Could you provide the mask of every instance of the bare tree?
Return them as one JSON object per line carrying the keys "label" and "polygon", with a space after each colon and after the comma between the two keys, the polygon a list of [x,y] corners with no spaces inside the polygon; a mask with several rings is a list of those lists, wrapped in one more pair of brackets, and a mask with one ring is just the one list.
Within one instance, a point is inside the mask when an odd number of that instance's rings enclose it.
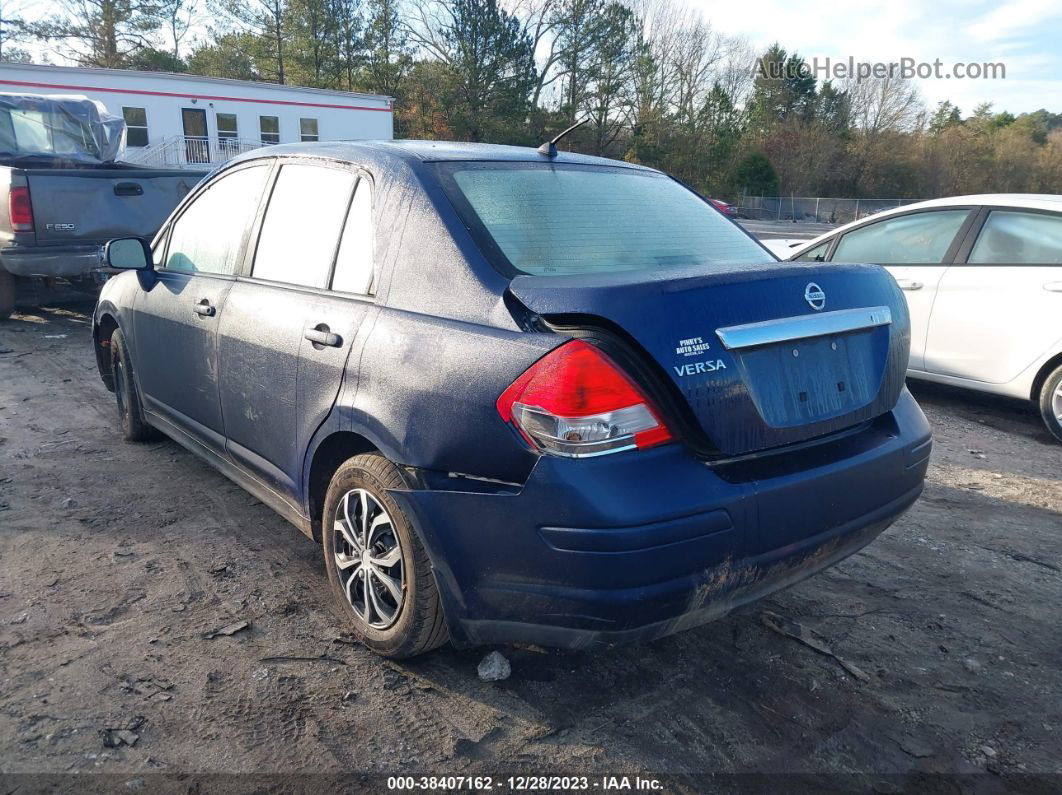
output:
{"label": "bare tree", "polygon": [[924,114],[924,107],[917,89],[910,81],[889,77],[879,79],[851,80],[845,82],[844,88],[848,95],[852,123],[859,134],[853,138],[848,153],[852,168],[852,185],[857,194],[870,195],[881,182],[880,175],[893,173],[897,170],[891,164],[896,156],[897,135],[910,131]]}
{"label": "bare tree", "polygon": [[535,55],[537,76],[531,102],[532,107],[539,106],[544,92],[562,76],[556,68],[563,54],[558,42],[556,31],[559,20],[557,12],[562,0],[514,0],[507,7],[521,22],[524,34],[531,40]]}
{"label": "bare tree", "polygon": [[198,0],[164,0],[159,8],[159,16],[164,20],[172,45],[173,56],[177,59],[181,59],[181,43],[191,28],[198,11]]}
{"label": "bare tree", "polygon": [[849,80],[843,85],[850,99],[852,120],[856,127],[871,136],[888,131],[903,131],[911,129],[924,109],[918,90],[909,80],[892,77],[886,77],[878,79]]}
{"label": "bare tree", "polygon": [[23,16],[24,4],[13,0],[0,0],[0,61],[18,61],[29,60],[29,54],[24,50],[10,46],[24,41],[28,38],[27,24]]}
{"label": "bare tree", "polygon": [[674,62],[678,39],[688,11],[674,0],[631,0],[628,4],[641,24],[641,39],[639,56],[634,75],[635,107],[632,121],[635,126],[643,126],[670,113],[675,79]]}
{"label": "bare tree", "polygon": [[756,61],[756,53],[750,42],[742,37],[728,37],[721,40],[721,59],[715,64],[714,76],[715,82],[726,95],[736,109],[744,109],[747,105],[754,86],[753,65]]}
{"label": "bare tree", "polygon": [[601,16],[600,34],[590,64],[591,86],[584,106],[591,120],[594,154],[602,155],[629,125],[634,102],[633,80],[639,49],[640,40],[637,20],[629,8],[616,1],[606,6]]}
{"label": "bare tree", "polygon": [[723,56],[722,42],[705,20],[698,18],[686,20],[674,37],[671,52],[673,79],[672,105],[680,123],[692,126],[696,125],[700,110],[715,81],[716,67]]}

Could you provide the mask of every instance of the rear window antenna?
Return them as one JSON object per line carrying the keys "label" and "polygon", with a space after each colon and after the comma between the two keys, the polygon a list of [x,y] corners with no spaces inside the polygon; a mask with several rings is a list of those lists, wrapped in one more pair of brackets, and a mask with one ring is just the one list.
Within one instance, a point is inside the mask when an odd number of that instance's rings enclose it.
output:
{"label": "rear window antenna", "polygon": [[585,117],[560,133],[551,140],[544,143],[537,149],[538,154],[551,158],[556,157],[558,153],[556,143],[576,129],[590,121],[590,117]]}

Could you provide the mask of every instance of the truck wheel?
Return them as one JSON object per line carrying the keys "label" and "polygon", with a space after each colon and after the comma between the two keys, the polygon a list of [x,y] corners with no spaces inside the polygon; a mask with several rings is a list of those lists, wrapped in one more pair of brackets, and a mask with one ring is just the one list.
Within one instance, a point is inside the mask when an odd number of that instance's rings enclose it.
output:
{"label": "truck wheel", "polygon": [[122,331],[116,328],[110,338],[111,365],[119,416],[119,426],[124,438],[129,441],[145,441],[157,437],[157,432],[144,420],[142,407],[133,376],[132,366]]}
{"label": "truck wheel", "polygon": [[8,319],[14,310],[15,302],[15,277],[0,266],[0,320]]}
{"label": "truck wheel", "polygon": [[368,647],[383,656],[394,659],[412,657],[442,645],[449,639],[431,564],[417,533],[387,489],[404,485],[397,467],[378,454],[363,454],[347,460],[334,474],[325,497],[322,527],[324,560],[334,598],[358,638]]}
{"label": "truck wheel", "polygon": [[1041,389],[1040,402],[1041,415],[1046,426],[1056,439],[1062,442],[1062,364],[1047,376]]}

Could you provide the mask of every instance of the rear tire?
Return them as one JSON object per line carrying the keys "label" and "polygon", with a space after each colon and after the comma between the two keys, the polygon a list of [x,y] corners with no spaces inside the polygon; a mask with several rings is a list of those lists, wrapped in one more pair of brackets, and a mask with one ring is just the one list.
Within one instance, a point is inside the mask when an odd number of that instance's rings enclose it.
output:
{"label": "rear tire", "polygon": [[1058,441],[1062,442],[1062,364],[1048,375],[1043,384],[1040,396],[1040,409],[1042,418],[1048,430]]}
{"label": "rear tire", "polygon": [[322,545],[327,573],[336,605],[362,643],[379,654],[392,659],[409,658],[446,644],[448,633],[430,561],[416,530],[387,490],[405,485],[396,466],[378,454],[362,454],[347,460],[335,473],[327,490],[322,519]]}
{"label": "rear tire", "polygon": [[14,311],[16,287],[15,286],[15,277],[0,266],[0,320],[5,320],[9,318]]}
{"label": "rear tire", "polygon": [[112,334],[110,340],[111,366],[119,417],[119,427],[124,438],[129,441],[146,441],[157,437],[157,431],[144,420],[142,404],[136,387],[131,361],[122,331],[117,328]]}

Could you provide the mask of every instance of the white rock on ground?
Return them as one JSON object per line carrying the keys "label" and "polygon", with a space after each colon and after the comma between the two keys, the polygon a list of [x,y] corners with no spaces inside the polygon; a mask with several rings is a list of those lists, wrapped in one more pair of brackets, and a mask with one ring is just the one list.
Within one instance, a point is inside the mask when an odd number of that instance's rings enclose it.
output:
{"label": "white rock on ground", "polygon": [[505,680],[511,675],[511,666],[506,657],[496,651],[492,651],[483,658],[479,664],[478,669],[479,678],[483,681],[491,682]]}

